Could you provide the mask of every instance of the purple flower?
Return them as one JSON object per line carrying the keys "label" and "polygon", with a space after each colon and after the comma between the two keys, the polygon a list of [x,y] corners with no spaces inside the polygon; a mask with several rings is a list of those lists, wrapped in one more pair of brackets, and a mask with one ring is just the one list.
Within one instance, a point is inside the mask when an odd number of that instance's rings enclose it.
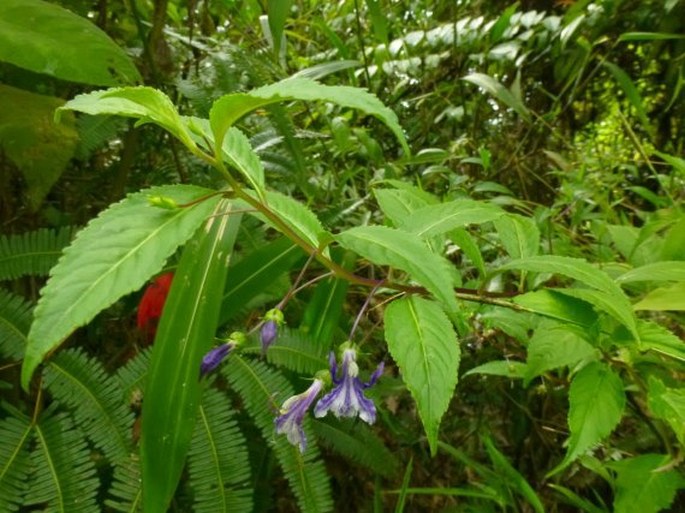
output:
{"label": "purple flower", "polygon": [[291,397],[284,402],[280,410],[280,414],[275,420],[276,434],[286,434],[288,441],[293,445],[298,446],[301,453],[305,453],[307,441],[302,425],[303,419],[309,408],[316,398],[322,389],[324,382],[319,379],[314,379],[313,383],[305,392]]}
{"label": "purple flower", "polygon": [[203,376],[214,370],[226,357],[235,346],[235,343],[225,343],[211,350],[203,357],[201,365],[201,376]]}
{"label": "purple flower", "polygon": [[268,348],[275,340],[277,336],[278,324],[273,320],[267,320],[263,325],[260,332],[260,336],[262,351],[264,354]]}
{"label": "purple flower", "polygon": [[357,415],[368,424],[374,424],[376,417],[376,409],[374,403],[364,396],[364,391],[375,383],[383,372],[384,363],[381,362],[367,383],[362,383],[358,376],[359,369],[356,360],[356,353],[354,349],[348,348],[343,351],[341,378],[337,378],[337,365],[334,353],[331,353],[329,358],[331,377],[336,386],[317,403],[314,410],[314,415],[318,418],[326,415],[331,410],[336,417],[353,417]]}

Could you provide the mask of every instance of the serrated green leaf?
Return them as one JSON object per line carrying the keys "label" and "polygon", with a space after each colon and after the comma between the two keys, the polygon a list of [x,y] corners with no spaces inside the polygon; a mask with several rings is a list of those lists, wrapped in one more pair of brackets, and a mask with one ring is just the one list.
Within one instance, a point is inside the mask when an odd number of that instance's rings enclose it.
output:
{"label": "serrated green leaf", "polygon": [[685,388],[674,388],[666,387],[663,382],[654,376],[649,376],[649,391],[648,395],[649,407],[654,415],[666,421],[672,428],[680,444],[685,444]]}
{"label": "serrated green leaf", "polygon": [[[265,184],[264,167],[259,157],[255,152],[245,134],[235,127],[231,127],[226,134],[223,142],[222,159],[239,172],[242,176],[252,187],[262,201],[264,201]],[[209,120],[195,117],[182,117],[183,121],[189,129],[192,135],[197,135],[194,139],[199,146],[213,152],[214,143],[213,134],[209,124]]]}
{"label": "serrated green leaf", "polygon": [[140,81],[141,77],[134,64],[125,52],[100,29],[90,21],[54,4],[38,0],[3,0],[0,4],[0,60],[39,73],[47,74],[65,80],[95,85],[108,86],[128,84]]}
{"label": "serrated green leaf", "polygon": [[435,205],[428,205],[415,210],[400,223],[400,228],[424,238],[428,238],[446,233],[457,228],[472,224],[480,224],[494,220],[505,214],[499,207],[482,202],[465,199],[461,199]]}
{"label": "serrated green leaf", "polygon": [[541,255],[539,256],[530,256],[511,261],[501,266],[499,270],[515,269],[535,272],[554,273],[567,276],[597,290],[583,289],[557,289],[557,292],[587,301],[614,317],[629,328],[632,334],[638,339],[635,319],[630,303],[619,286],[604,272],[592,266],[582,259],[551,255]]}
{"label": "serrated green leaf", "polygon": [[554,324],[550,327],[548,324],[539,326],[536,330],[527,347],[527,363],[524,383],[527,385],[534,378],[550,370],[566,366],[572,367],[584,360],[594,359],[598,357],[597,350],[574,330],[567,326]]}
{"label": "serrated green leaf", "polygon": [[534,220],[526,217],[515,214],[505,214],[494,219],[494,224],[503,245],[507,252],[512,258],[519,259],[537,255],[539,251],[540,239],[540,233]]}
{"label": "serrated green leaf", "polygon": [[616,487],[616,492],[613,505],[615,513],[655,513],[669,507],[672,503],[678,490],[685,487],[685,480],[680,472],[675,469],[661,469],[669,463],[669,456],[657,454],[643,454],[643,455],[608,464],[617,472]]}
{"label": "serrated green leaf", "polygon": [[580,299],[586,301],[602,311],[608,314],[629,329],[635,340],[639,340],[639,335],[637,328],[636,319],[631,307],[625,296],[615,296],[601,291],[589,289],[568,288],[562,289],[554,289],[559,293]]}
{"label": "serrated green leaf", "polygon": [[191,236],[197,227],[211,212],[219,198],[213,197],[189,207],[172,210],[157,208],[148,203],[148,194],[170,197],[179,204],[185,204],[199,199],[214,191],[187,185],[175,185],[154,188],[135,193],[107,209],[80,231],[51,272],[51,276],[41,293],[41,297],[35,311],[22,370],[22,386],[26,388],[36,367],[48,353],[57,347],[74,329],[87,323],[98,313],[124,295],[140,288],[150,276],[159,271],[168,257]]}
{"label": "serrated green leaf", "polygon": [[196,150],[197,146],[189,130],[170,99],[162,92],[151,87],[138,86],[140,87],[129,87],[115,88],[78,95],[56,111],[55,118],[59,120],[62,111],[69,110],[81,112],[92,115],[116,115],[138,119],[137,124],[153,123],[159,125],[176,137],[191,150]]}
{"label": "serrated green leaf", "polygon": [[438,299],[452,312],[457,311],[457,305],[451,284],[450,270],[447,261],[430,251],[417,236],[403,231],[381,226],[363,226],[349,229],[335,236],[335,239],[345,247],[359,254],[373,263],[379,265],[390,265],[406,272],[415,280],[422,285]]}
{"label": "serrated green leaf", "polygon": [[647,321],[638,321],[638,331],[640,336],[639,343],[639,347],[641,351],[652,351],[672,357],[685,362],[685,342],[668,329],[656,323]]}
{"label": "serrated green leaf", "polygon": [[471,369],[464,374],[463,377],[476,374],[500,376],[511,378],[524,378],[526,371],[526,363],[512,360],[499,360],[497,361],[491,361]]}
{"label": "serrated green leaf", "polygon": [[230,213],[234,208],[230,200],[222,200],[214,210],[214,214],[205,225],[199,228],[184,250],[166,302],[151,355],[142,414],[141,459],[143,494],[143,508],[147,513],[166,512],[183,470],[196,419],[201,397],[201,386],[199,374],[202,357],[211,349],[216,329],[229,259],[241,219],[241,215]]}
{"label": "serrated green leaf", "polygon": [[374,190],[374,195],[381,209],[387,218],[396,226],[402,223],[404,219],[418,209],[429,204],[425,199],[417,195],[410,191],[395,189],[384,189],[378,188]]}
{"label": "serrated green leaf", "polygon": [[395,300],[387,308],[384,315],[385,325],[385,336],[390,352],[400,369],[404,381],[417,404],[432,454],[436,454],[440,421],[448,406],[457,383],[460,352],[456,334],[446,315],[437,303],[415,296]]}
{"label": "serrated green leaf", "polygon": [[[318,248],[322,239],[323,235],[327,234],[316,215],[308,207],[296,200],[288,196],[275,191],[267,191],[266,196],[266,200],[268,208],[278,215],[280,219],[286,223],[297,235],[314,248]],[[269,219],[260,214],[256,214],[257,218],[263,219],[266,223],[272,224]]]}
{"label": "serrated green leaf", "polygon": [[685,262],[681,261],[663,261],[649,264],[630,270],[616,278],[617,283],[627,283],[649,281],[685,281]]}
{"label": "serrated green leaf", "polygon": [[567,453],[564,459],[549,475],[555,474],[567,466],[586,451],[601,441],[611,433],[621,420],[626,399],[622,379],[604,364],[599,362],[592,362],[575,375],[570,387],[569,396],[570,406],[568,420],[571,434],[568,443]]}
{"label": "serrated green leaf", "polygon": [[526,107],[521,100],[494,78],[482,73],[472,73],[461,79],[471,83],[480,87],[519,114],[525,121],[531,121],[531,116],[530,112]]}
{"label": "serrated green leaf", "polygon": [[685,282],[681,282],[667,287],[660,287],[651,291],[637,303],[633,305],[634,310],[663,311],[685,311]]}
{"label": "serrated green leaf", "polygon": [[592,308],[587,302],[558,293],[558,289],[542,289],[544,290],[534,291],[514,297],[513,302],[522,306],[533,312],[547,317],[564,321],[589,328],[597,323],[598,319],[597,315]]}
{"label": "serrated green leaf", "polygon": [[[0,144],[5,154],[20,170],[26,182],[26,195],[33,210],[38,208],[46,195],[61,175],[74,154],[79,136],[75,130],[73,116],[67,117],[61,125],[55,125],[52,121],[55,109],[63,105],[64,99],[41,95],[0,84],[0,103],[3,107],[0,111]],[[0,13],[0,48],[2,45],[2,29],[3,19]]]}
{"label": "serrated green leaf", "polygon": [[317,101],[325,101],[360,110],[377,118],[387,125],[397,138],[407,155],[410,153],[405,137],[394,112],[383,104],[377,97],[363,89],[345,86],[327,86],[312,80],[303,78],[290,78],[256,89],[246,93],[235,93],[224,96],[215,102],[210,112],[210,121],[214,135],[215,145],[215,154],[219,155],[224,136],[230,127],[239,119],[246,114],[258,108],[274,103],[292,100]]}

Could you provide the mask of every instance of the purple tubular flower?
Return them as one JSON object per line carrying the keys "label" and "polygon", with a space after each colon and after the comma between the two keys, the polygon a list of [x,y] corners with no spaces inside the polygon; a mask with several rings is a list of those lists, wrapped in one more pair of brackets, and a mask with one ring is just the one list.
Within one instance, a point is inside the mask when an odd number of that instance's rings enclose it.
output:
{"label": "purple tubular flower", "polygon": [[274,320],[267,320],[263,325],[260,332],[260,338],[261,342],[262,352],[265,353],[270,345],[274,342],[277,336],[278,326],[277,322]]}
{"label": "purple tubular flower", "polygon": [[201,376],[203,376],[214,370],[226,357],[235,346],[233,343],[225,343],[211,350],[203,357],[200,370]]}
{"label": "purple tubular flower", "polygon": [[303,393],[293,396],[286,400],[281,407],[280,414],[275,420],[276,434],[286,434],[288,441],[293,445],[298,446],[301,453],[305,452],[307,443],[306,436],[303,429],[302,424],[305,415],[312,404],[322,389],[323,383],[320,379],[315,379],[311,386]]}
{"label": "purple tubular flower", "polygon": [[345,349],[343,353],[342,368],[342,376],[337,379],[337,365],[335,356],[332,352],[329,358],[331,375],[333,382],[336,386],[317,403],[314,410],[314,415],[318,418],[326,415],[331,410],[336,417],[354,417],[358,414],[361,419],[369,424],[373,424],[376,419],[376,410],[374,402],[364,396],[364,390],[372,386],[382,374],[384,366],[382,361],[366,383],[362,383],[358,376],[358,367],[356,361],[356,351],[352,349]]}

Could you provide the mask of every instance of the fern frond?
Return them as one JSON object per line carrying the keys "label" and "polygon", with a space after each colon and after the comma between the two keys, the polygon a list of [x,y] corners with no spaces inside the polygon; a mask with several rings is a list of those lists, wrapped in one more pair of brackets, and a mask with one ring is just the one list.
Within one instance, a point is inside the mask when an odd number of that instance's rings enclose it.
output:
{"label": "fern frond", "polygon": [[46,367],[44,375],[44,385],[57,400],[71,409],[75,419],[79,426],[112,463],[127,458],[130,451],[130,435],[133,423],[133,415],[124,399],[124,395],[118,380],[108,375],[100,362],[88,356],[79,349],[68,349],[57,354]]}
{"label": "fern frond", "polygon": [[100,511],[95,501],[99,483],[94,462],[91,458],[86,438],[83,433],[75,428],[68,414],[55,414],[53,408],[43,411],[39,422],[34,427],[36,446],[31,455],[32,465],[34,471],[29,482],[30,493],[26,496],[26,505],[40,505],[43,509],[47,503],[46,510],[64,513],[87,513]]}
{"label": "fern frond", "polygon": [[313,424],[313,430],[322,442],[336,452],[349,459],[367,467],[374,472],[385,477],[391,477],[396,474],[398,467],[398,460],[377,435],[366,425],[357,421],[340,421],[316,420]]}
{"label": "fern frond", "polygon": [[300,331],[283,328],[279,330],[277,341],[269,349],[267,356],[268,362],[278,366],[283,367],[301,374],[313,374],[322,369],[328,369],[327,348],[318,343],[306,334]]}
{"label": "fern frond", "polygon": [[240,431],[229,407],[229,401],[225,394],[211,388],[205,391],[199,410],[188,457],[188,463],[191,486],[194,492],[194,513],[226,513],[234,511],[250,511],[252,507],[252,497],[253,491],[249,485],[250,469],[245,439]]}
{"label": "fern frond", "polygon": [[23,498],[28,488],[27,480],[30,469],[29,447],[32,436],[32,428],[30,419],[18,413],[0,421],[0,473],[0,511],[7,512],[17,511],[23,503]]}
{"label": "fern frond", "polygon": [[331,495],[330,483],[310,426],[310,419],[306,418],[303,425],[308,442],[306,452],[302,455],[297,447],[290,445],[285,436],[279,436],[274,441],[274,420],[278,405],[285,399],[293,395],[293,388],[283,375],[260,361],[252,362],[235,354],[230,356],[228,365],[224,366],[222,371],[233,387],[243,399],[247,413],[251,416],[266,441],[272,441],[276,456],[302,511],[306,513],[331,511],[333,506]]}
{"label": "fern frond", "polygon": [[25,275],[42,276],[48,275],[49,271],[56,263],[61,254],[63,249],[70,241],[75,231],[74,227],[69,226],[54,230],[42,228],[38,230],[10,236],[0,236],[0,280],[15,279]]}
{"label": "fern frond", "polygon": [[112,486],[109,492],[111,498],[105,499],[105,504],[116,511],[127,513],[136,513],[141,510],[142,498],[142,492],[140,466],[137,454],[133,454],[130,459],[122,462],[115,466],[113,481]]}
{"label": "fern frond", "polygon": [[149,366],[151,349],[147,348],[136,355],[117,371],[115,375],[119,382],[124,394],[126,400],[130,400],[132,394],[144,389],[147,372]]}
{"label": "fern frond", "polygon": [[99,116],[78,116],[76,125],[79,135],[79,143],[76,149],[76,158],[83,160],[88,159],[94,151],[103,146],[105,142],[115,137],[118,132],[126,126],[126,121],[120,117],[114,116]]}
{"label": "fern frond", "polygon": [[31,323],[33,305],[22,298],[3,289],[0,289],[0,356],[16,361],[22,359],[25,351],[26,343],[26,339]]}

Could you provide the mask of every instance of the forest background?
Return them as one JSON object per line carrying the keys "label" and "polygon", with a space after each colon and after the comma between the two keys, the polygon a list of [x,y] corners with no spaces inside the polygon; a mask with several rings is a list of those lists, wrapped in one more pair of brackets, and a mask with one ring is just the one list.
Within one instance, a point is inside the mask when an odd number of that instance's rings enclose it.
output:
{"label": "forest background", "polygon": [[[685,408],[683,318],[685,307],[685,5],[681,0],[427,1],[2,0],[0,12],[0,510],[9,511],[233,511],[406,511],[629,512],[684,511]],[[316,371],[328,369],[329,353],[348,339],[355,345],[363,384],[380,362],[385,362],[378,382],[363,392],[376,403],[377,421],[305,417],[307,447],[302,452],[275,431],[274,419],[289,412],[284,400],[310,386]],[[155,339],[156,314],[142,295],[169,271],[177,276]],[[219,369],[198,380],[199,357],[216,344],[231,351]],[[274,318],[277,341],[261,351],[260,330]],[[187,330],[193,354],[180,354],[177,333]],[[231,255],[228,269],[220,264],[211,240]],[[199,318],[188,314],[194,296]],[[176,450],[163,450],[170,436]]]}

